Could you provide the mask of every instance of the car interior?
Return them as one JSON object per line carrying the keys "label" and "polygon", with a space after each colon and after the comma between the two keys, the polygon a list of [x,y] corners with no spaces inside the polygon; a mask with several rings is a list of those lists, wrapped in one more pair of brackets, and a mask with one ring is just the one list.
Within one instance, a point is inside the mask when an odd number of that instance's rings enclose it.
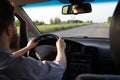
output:
{"label": "car interior", "polygon": [[[120,2],[119,0],[116,2],[118,2],[113,14],[110,26],[110,29],[109,38],[102,38],[84,37],[63,37],[66,43],[66,51],[65,49],[67,60],[67,68],[63,75],[63,76],[62,80],[82,80],[82,78],[81,79],[80,75],[87,74],[92,74],[92,78],[87,75],[87,78],[83,79],[83,80],[104,80],[105,75],[110,75],[107,77],[113,77],[107,80],[116,80],[116,76],[117,78],[117,80],[119,80],[120,68],[120,48],[120,23]],[[15,16],[20,22],[20,27],[19,31],[20,39],[20,48],[21,48],[25,47],[29,39],[29,31],[35,38],[36,36],[36,40],[34,41],[39,41],[38,45],[33,49],[29,51],[30,52],[23,55],[27,57],[30,56],[38,60],[54,60],[56,56],[56,45],[55,47],[56,41],[59,37],[58,35],[53,34],[49,33],[47,34],[43,34],[37,29],[35,25],[32,21],[31,19],[21,6],[33,3],[42,2],[46,2],[50,0],[11,0],[15,5]],[[71,7],[73,4],[80,3],[84,6],[83,3],[85,1],[87,2],[88,1],[89,4],[85,4],[89,10],[85,10],[85,7],[83,7],[85,12],[79,13],[76,14],[82,14],[92,12],[91,5],[90,7],[90,2],[94,1],[95,0],[57,0],[60,2],[64,4],[62,9],[64,10],[65,7],[68,7],[70,9],[66,12],[61,12],[64,14],[73,14],[77,15],[74,13],[70,11]],[[96,77],[96,75],[100,75],[99,78],[93,78],[94,76]],[[68,4],[66,3],[69,3],[69,6]],[[0,79],[0,80],[4,80],[2,79]],[[3,79],[6,80],[8,79]]]}

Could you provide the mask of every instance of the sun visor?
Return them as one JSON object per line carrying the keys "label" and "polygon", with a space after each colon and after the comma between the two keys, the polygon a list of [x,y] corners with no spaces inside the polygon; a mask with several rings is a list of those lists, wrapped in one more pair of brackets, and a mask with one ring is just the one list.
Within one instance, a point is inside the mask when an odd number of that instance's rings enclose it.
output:
{"label": "sun visor", "polygon": [[10,0],[16,5],[24,5],[33,3],[40,2],[45,2],[50,0]]}

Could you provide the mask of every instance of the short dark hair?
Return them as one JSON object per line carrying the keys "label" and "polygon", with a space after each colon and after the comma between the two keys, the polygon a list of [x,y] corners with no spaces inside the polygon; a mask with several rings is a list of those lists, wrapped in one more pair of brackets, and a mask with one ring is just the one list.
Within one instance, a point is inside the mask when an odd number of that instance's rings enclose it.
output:
{"label": "short dark hair", "polygon": [[15,13],[14,12],[14,7],[13,3],[10,2],[10,0],[0,0],[0,37],[2,35],[3,31],[7,28],[9,24],[13,24],[15,19],[14,18]]}

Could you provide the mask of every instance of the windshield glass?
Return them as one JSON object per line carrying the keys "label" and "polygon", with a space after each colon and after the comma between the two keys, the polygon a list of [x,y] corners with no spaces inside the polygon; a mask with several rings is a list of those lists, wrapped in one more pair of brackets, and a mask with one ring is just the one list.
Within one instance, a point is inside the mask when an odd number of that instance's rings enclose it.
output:
{"label": "windshield glass", "polygon": [[52,33],[58,35],[60,37],[94,37],[105,38],[109,38],[109,27],[113,13],[117,4],[117,2],[116,0],[109,2],[99,2],[99,0],[98,1],[97,0],[91,3],[92,7],[92,11],[93,12],[89,13],[74,15],[71,14],[67,15],[63,15],[61,9],[62,11],[62,6],[65,5],[57,1],[52,0],[52,1],[37,3],[26,5],[21,7],[23,7],[23,8],[32,20],[33,22],[39,30],[41,32],[44,34],[45,33]]}

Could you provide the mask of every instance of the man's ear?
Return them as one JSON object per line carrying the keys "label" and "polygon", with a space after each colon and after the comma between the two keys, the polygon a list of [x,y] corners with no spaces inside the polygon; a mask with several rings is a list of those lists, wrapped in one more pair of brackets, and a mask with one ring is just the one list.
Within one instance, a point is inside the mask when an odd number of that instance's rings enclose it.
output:
{"label": "man's ear", "polygon": [[13,30],[14,32],[13,28],[12,24],[11,26],[10,24],[6,30],[6,32],[8,36],[12,36],[13,34]]}

